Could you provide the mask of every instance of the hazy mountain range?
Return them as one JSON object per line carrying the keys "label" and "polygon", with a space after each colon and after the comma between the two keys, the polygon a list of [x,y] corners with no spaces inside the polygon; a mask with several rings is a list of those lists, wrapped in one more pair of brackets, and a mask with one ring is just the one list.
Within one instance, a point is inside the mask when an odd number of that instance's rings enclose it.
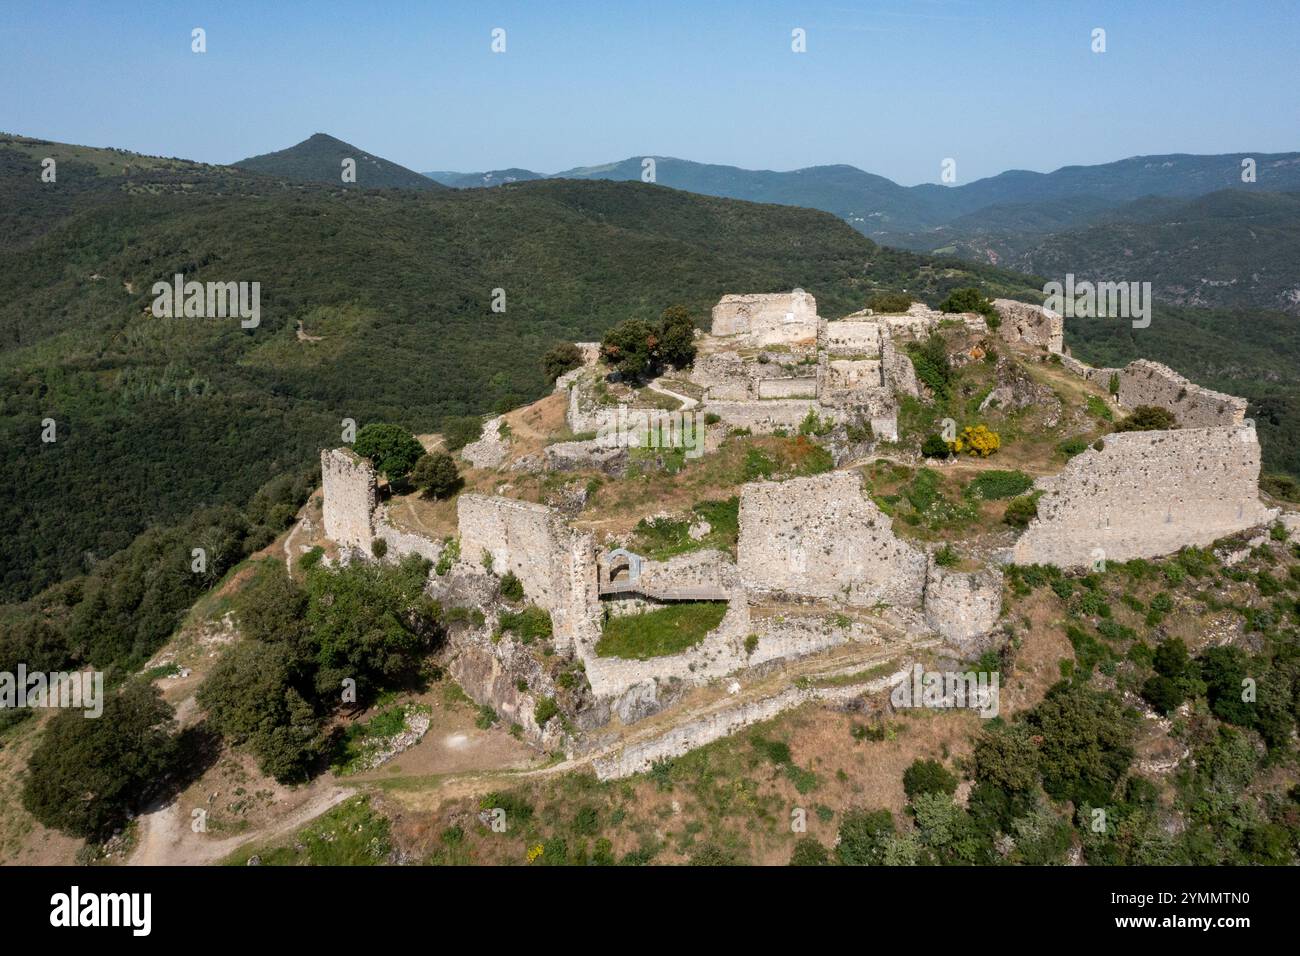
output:
{"label": "hazy mountain range", "polygon": [[[781,172],[696,163],[669,157],[653,157],[656,183],[701,194],[815,208],[833,213],[882,244],[994,264],[1046,277],[1072,272],[1081,279],[1150,281],[1161,298],[1179,304],[1300,310],[1300,284],[1292,267],[1300,252],[1300,228],[1295,191],[1300,191],[1300,153],[1237,153],[1212,156],[1180,154],[1135,157],[1101,165],[1065,167],[1048,174],[1017,170],[958,186],[922,185],[907,187],[848,165],[820,166]],[[644,158],[634,157],[616,163],[571,169],[549,175],[516,168],[476,173],[431,172],[426,175],[449,187],[479,188],[544,178],[641,180]],[[1242,159],[1254,159],[1255,182],[1242,182]]]}

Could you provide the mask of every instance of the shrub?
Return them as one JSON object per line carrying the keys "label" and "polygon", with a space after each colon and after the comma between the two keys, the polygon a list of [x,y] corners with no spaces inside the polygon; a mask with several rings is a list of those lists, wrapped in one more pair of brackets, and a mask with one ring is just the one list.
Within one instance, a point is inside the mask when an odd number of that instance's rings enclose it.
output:
{"label": "shrub", "polygon": [[552,697],[545,697],[537,701],[534,710],[534,718],[539,727],[543,727],[553,718],[558,714],[559,710],[556,700]]}
{"label": "shrub", "polygon": [[789,862],[789,866],[825,866],[830,864],[829,854],[825,846],[816,839],[809,836],[803,836],[797,840]]}
{"label": "shrub", "polygon": [[906,312],[914,300],[911,296],[905,293],[877,293],[869,298],[866,303],[866,307],[874,313],[881,314],[901,313]]}
{"label": "shrub", "polygon": [[441,431],[446,449],[451,452],[458,451],[466,445],[476,442],[482,437],[483,420],[476,416],[449,416],[442,421]]}
{"label": "shrub", "polygon": [[996,500],[1012,498],[1023,494],[1032,488],[1034,481],[1032,477],[1018,470],[993,470],[982,472],[966,486],[966,495],[975,496],[988,500]]}
{"label": "shrub", "polygon": [[966,453],[973,456],[977,456],[986,458],[995,453],[1000,447],[1000,436],[983,424],[973,426],[966,426],[953,442],[948,443],[951,451],[955,454]]}
{"label": "shrub", "polygon": [[960,562],[960,557],[956,551],[950,545],[945,544],[934,553],[934,560],[935,564],[941,567],[950,568],[957,566]]}
{"label": "shrub", "polygon": [[385,423],[370,423],[359,430],[353,450],[360,456],[370,459],[379,471],[391,480],[404,479],[424,452],[423,448],[410,432],[397,425]]}
{"label": "shrub", "polygon": [[534,606],[530,606],[518,612],[503,611],[499,617],[498,622],[501,632],[513,632],[523,644],[528,645],[537,640],[549,639],[553,633],[553,626],[549,612]]}
{"label": "shrub", "polygon": [[1034,493],[1013,498],[1008,503],[1003,516],[1004,522],[1014,527],[1025,528],[1038,514],[1037,504],[1038,494]]}
{"label": "shrub", "polygon": [[154,685],[137,679],[107,698],[99,719],[89,719],[79,710],[60,709],[48,722],[30,758],[22,789],[22,804],[42,825],[94,841],[102,840],[126,824],[133,815],[142,811],[175,769],[177,747],[172,710]]}
{"label": "shrub", "polygon": [[948,357],[946,344],[941,336],[933,334],[924,343],[907,345],[907,350],[919,380],[929,388],[938,401],[947,401],[951,396],[952,368]]}
{"label": "shrub", "polygon": [[371,550],[374,557],[378,558],[382,558],[387,554],[388,546],[386,539],[381,538],[377,538],[372,540]]}
{"label": "shrub", "polygon": [[581,352],[575,344],[568,342],[557,344],[550,348],[543,357],[542,362],[543,369],[546,379],[550,383],[554,383],[556,379],[567,372],[579,367],[583,364]]}
{"label": "shrub", "polygon": [[937,761],[931,760],[915,760],[903,774],[903,782],[906,794],[911,801],[918,796],[926,793],[942,793],[950,795],[954,793],[958,782],[956,777]]}
{"label": "shrub", "polygon": [[509,600],[515,601],[519,601],[523,599],[525,594],[523,585],[519,578],[511,571],[507,571],[500,581],[500,589],[502,596]]}
{"label": "shrub", "polygon": [[435,452],[422,456],[416,463],[411,473],[411,482],[428,497],[443,499],[453,494],[463,483],[454,459],[446,452]]}
{"label": "shrub", "polygon": [[950,450],[948,444],[940,435],[933,433],[926,437],[922,445],[921,450],[923,456],[932,458],[945,459],[950,455]]}
{"label": "shrub", "polygon": [[1073,437],[1063,441],[1057,445],[1057,450],[1063,454],[1068,458],[1072,458],[1086,450],[1088,446],[1086,439],[1079,437]]}
{"label": "shrub", "polygon": [[884,865],[888,838],[894,836],[895,828],[892,816],[888,810],[868,811],[855,808],[845,813],[839,829],[839,841],[835,849],[836,856],[844,865]]}
{"label": "shrub", "polygon": [[1177,425],[1175,418],[1168,410],[1155,406],[1143,405],[1137,407],[1127,416],[1116,424],[1116,431],[1122,432],[1175,429]]}
{"label": "shrub", "polygon": [[1112,798],[1116,784],[1127,771],[1134,755],[1133,743],[1137,727],[1136,715],[1124,708],[1114,695],[1094,690],[1084,685],[1063,682],[1054,686],[1028,717],[1030,728],[1041,737],[1039,762],[1044,788],[1054,799],[1074,801],[1075,805],[1106,806]]}

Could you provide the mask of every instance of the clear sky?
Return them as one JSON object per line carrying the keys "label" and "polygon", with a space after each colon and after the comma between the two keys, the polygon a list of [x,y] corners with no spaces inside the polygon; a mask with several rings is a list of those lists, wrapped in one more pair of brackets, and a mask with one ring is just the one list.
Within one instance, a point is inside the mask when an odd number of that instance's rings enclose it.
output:
{"label": "clear sky", "polygon": [[[321,131],[419,171],[524,167],[544,172],[650,154],[774,170],[843,162],[910,184],[938,181],[943,158],[956,158],[959,183],[1013,168],[1043,170],[1152,153],[1282,152],[1300,149],[1300,1],[1255,0],[1251,2],[904,0],[806,2],[649,0],[465,2],[294,2],[107,0],[65,3],[0,1],[0,129],[30,136],[223,163],[288,146]],[[192,28],[206,29],[207,53],[191,53]],[[806,30],[807,52],[791,52],[791,30]],[[491,30],[506,30],[506,53],[491,52]],[[1106,30],[1106,53],[1092,53],[1092,30]]]}

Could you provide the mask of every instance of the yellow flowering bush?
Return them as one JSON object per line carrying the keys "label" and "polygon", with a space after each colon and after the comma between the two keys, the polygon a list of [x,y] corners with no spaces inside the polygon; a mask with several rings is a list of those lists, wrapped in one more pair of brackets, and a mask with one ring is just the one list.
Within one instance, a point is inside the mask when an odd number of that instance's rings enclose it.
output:
{"label": "yellow flowering bush", "polygon": [[526,855],[527,862],[531,864],[543,854],[543,845],[539,843],[528,848]]}
{"label": "yellow flowering bush", "polygon": [[1000,447],[1000,438],[998,433],[991,431],[984,424],[973,426],[966,426],[954,440],[947,443],[953,454],[965,453],[974,456],[986,458],[997,451]]}

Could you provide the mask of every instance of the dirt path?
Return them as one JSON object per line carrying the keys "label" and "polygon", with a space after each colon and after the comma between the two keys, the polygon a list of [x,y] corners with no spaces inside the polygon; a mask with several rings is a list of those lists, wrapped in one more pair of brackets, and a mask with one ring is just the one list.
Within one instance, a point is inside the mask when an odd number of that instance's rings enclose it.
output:
{"label": "dirt path", "polygon": [[695,407],[699,404],[697,400],[676,392],[672,391],[657,384],[657,381],[650,381],[647,386],[648,389],[675,399],[682,403],[678,410],[684,411],[689,410]]}
{"label": "dirt path", "polygon": [[316,790],[305,801],[276,821],[273,826],[219,840],[208,839],[191,831],[191,819],[177,800],[139,817],[139,842],[127,863],[133,866],[187,866],[213,864],[221,861],[244,844],[267,841],[301,827],[343,801],[355,792],[352,788],[340,786],[331,780],[320,780],[310,788]]}

